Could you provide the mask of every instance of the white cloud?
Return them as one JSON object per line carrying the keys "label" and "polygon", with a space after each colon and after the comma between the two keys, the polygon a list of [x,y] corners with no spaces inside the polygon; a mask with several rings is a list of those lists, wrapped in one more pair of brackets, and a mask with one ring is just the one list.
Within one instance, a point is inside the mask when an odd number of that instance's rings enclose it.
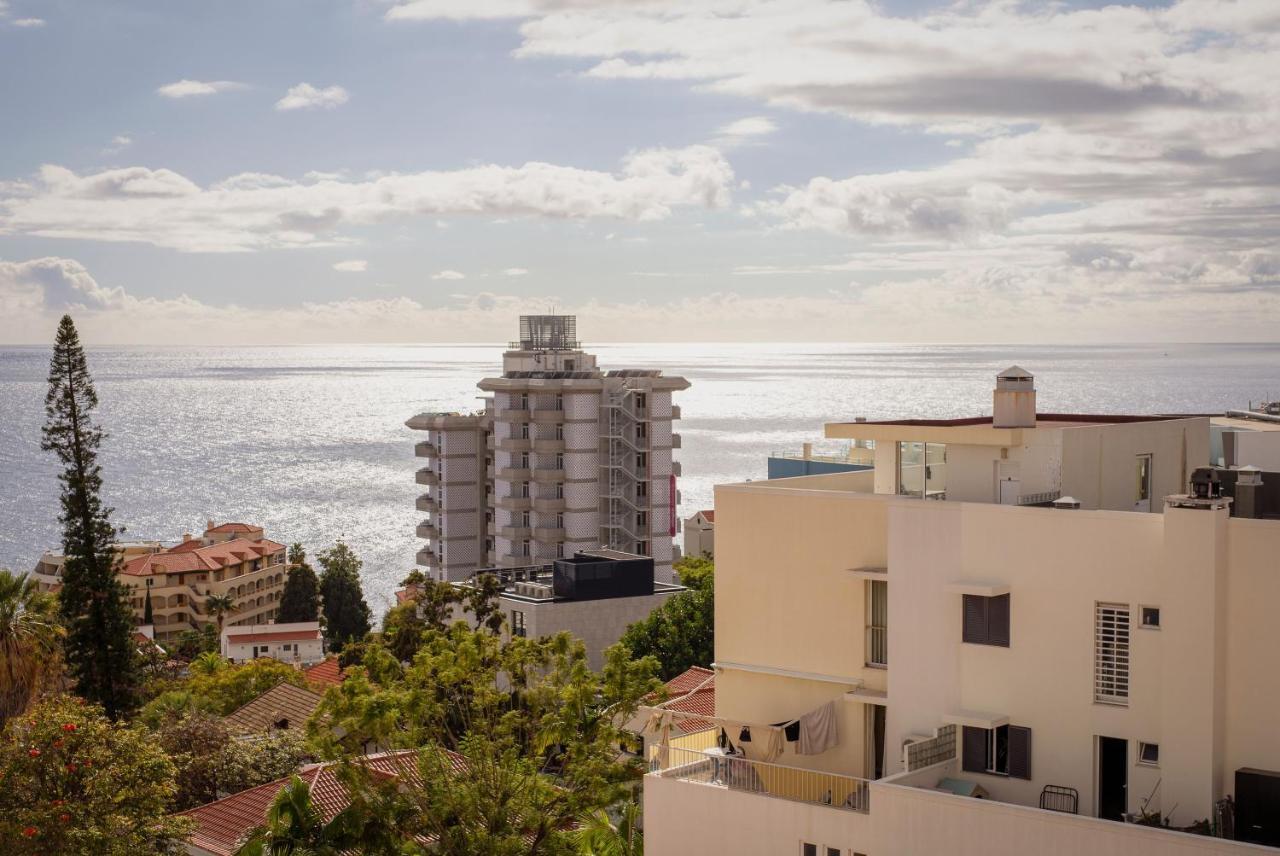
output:
{"label": "white cloud", "polygon": [[460,280],[465,279],[465,274],[456,270],[446,269],[433,274],[431,278],[434,280]]}
{"label": "white cloud", "polygon": [[616,174],[534,162],[518,167],[486,165],[452,171],[390,174],[362,180],[321,179],[302,181],[255,173],[240,174],[204,188],[172,170],[128,167],[83,176],[59,166],[45,166],[31,184],[0,188],[0,231],[99,241],[135,241],[191,252],[221,252],[348,244],[344,229],[406,218],[466,215],[567,219],[608,218],[641,221],[664,220],[678,207],[726,207],[734,180],[732,169],[719,151],[704,145],[686,148],[645,150],[627,156]]}
{"label": "white cloud", "polygon": [[345,260],[334,263],[332,266],[334,270],[342,272],[364,272],[368,269],[368,264],[367,260],[359,259],[353,259],[351,260]]}
{"label": "white cloud", "polygon": [[184,79],[158,87],[157,91],[162,96],[173,99],[178,99],[216,94],[245,88],[244,84],[232,81],[221,80],[215,81],[202,81]]}
{"label": "white cloud", "polygon": [[31,17],[12,20],[12,24],[17,27],[24,28],[38,28],[46,25],[46,21],[40,18]]}
{"label": "white cloud", "polygon": [[721,127],[718,132],[721,136],[733,138],[756,137],[768,135],[774,133],[777,129],[776,123],[767,117],[757,116],[740,119],[732,122]]}
{"label": "white cloud", "polygon": [[346,103],[349,99],[349,94],[343,87],[335,85],[321,89],[304,82],[290,88],[284,97],[279,100],[275,106],[278,111],[288,111],[302,109],[331,109]]}
{"label": "white cloud", "polygon": [[513,277],[526,276],[529,272],[526,268],[512,267],[503,270],[502,272],[505,276]]}

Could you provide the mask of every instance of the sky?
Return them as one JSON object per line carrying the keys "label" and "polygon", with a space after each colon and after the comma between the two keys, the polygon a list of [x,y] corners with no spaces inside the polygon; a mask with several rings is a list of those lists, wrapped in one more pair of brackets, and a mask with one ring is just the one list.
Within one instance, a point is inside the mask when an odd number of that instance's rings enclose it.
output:
{"label": "sky", "polygon": [[509,339],[520,312],[574,311],[586,341],[737,341],[954,342],[1277,341],[1280,332],[1280,1],[1178,0],[1131,5],[1039,0],[270,0],[0,0],[0,344],[46,343],[65,311],[93,344],[205,344],[498,341]]}

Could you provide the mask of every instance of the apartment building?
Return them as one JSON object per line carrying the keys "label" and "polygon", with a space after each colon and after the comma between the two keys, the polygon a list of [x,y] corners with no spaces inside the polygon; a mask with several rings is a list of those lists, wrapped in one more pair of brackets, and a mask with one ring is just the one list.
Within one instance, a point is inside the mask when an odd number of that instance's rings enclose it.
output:
{"label": "apartment building", "polygon": [[[151,599],[155,639],[162,641],[171,639],[183,632],[217,624],[217,617],[208,612],[205,602],[210,595],[232,595],[236,608],[222,617],[224,626],[264,623],[275,617],[287,570],[286,546],[265,538],[263,528],[243,523],[216,524],[210,520],[200,538],[186,533],[178,544],[166,547],[161,541],[137,542],[119,545],[121,560],[117,577],[130,591],[130,602],[137,624],[143,624],[147,597]],[[55,591],[61,587],[64,557],[47,552],[37,564],[33,574],[42,590]]]}
{"label": "apartment building", "polygon": [[[547,564],[518,568],[496,568],[483,570],[478,573],[496,575],[503,582],[497,601],[505,619],[503,635],[507,640],[512,636],[537,638],[567,631],[584,642],[590,668],[598,670],[604,666],[604,651],[620,639],[628,626],[645,618],[671,596],[686,589],[682,586],[655,580],[655,561],[650,557],[623,553],[611,550],[591,550],[556,559]],[[474,575],[467,580],[453,584],[464,589],[472,588],[476,579]]]}
{"label": "apartment building", "polygon": [[[812,856],[908,854],[1075,854],[1248,853],[1249,844],[1174,831],[1201,823],[1244,840],[1280,845],[1279,744],[1272,726],[1280,699],[1279,627],[1271,615],[1280,599],[1280,521],[1231,516],[1214,480],[1192,466],[1208,459],[1208,418],[1045,416],[1030,411],[1010,426],[983,419],[828,425],[828,436],[872,431],[877,469],[717,487],[716,724],[724,730],[726,750],[669,749],[667,762],[645,779],[646,843],[663,854],[718,852]],[[1002,422],[1003,391],[1031,392],[1028,374],[997,386],[996,422]],[[1143,817],[1171,828],[1125,823]]]}
{"label": "apartment building", "polygon": [[426,489],[415,504],[424,514],[416,533],[427,542],[416,558],[432,578],[460,582],[482,568],[545,564],[580,550],[602,547],[653,557],[659,582],[671,581],[677,520],[679,463],[672,457],[681,440],[671,427],[681,414],[671,395],[690,386],[685,379],[646,369],[605,370],[578,344],[575,316],[546,315],[520,317],[520,336],[503,355],[502,375],[481,380],[477,386],[489,395],[476,413],[422,413],[408,420],[407,427],[427,432],[414,451],[426,463],[414,476]]}

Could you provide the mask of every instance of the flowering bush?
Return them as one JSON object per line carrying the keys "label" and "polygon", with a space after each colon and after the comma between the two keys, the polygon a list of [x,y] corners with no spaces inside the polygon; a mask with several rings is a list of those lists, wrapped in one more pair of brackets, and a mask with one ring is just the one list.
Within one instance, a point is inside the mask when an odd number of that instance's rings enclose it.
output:
{"label": "flowering bush", "polygon": [[63,696],[40,702],[27,715],[10,720],[0,745],[0,853],[14,856],[64,854],[101,854],[105,856],[182,853],[189,821],[168,816],[175,790],[173,764],[145,731],[109,722],[100,708]]}

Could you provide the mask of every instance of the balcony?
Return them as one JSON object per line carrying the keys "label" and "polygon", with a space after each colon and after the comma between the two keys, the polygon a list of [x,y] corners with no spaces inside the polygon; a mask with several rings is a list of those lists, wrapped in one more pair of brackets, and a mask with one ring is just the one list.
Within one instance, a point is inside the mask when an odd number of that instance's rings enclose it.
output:
{"label": "balcony", "polygon": [[532,556],[521,554],[506,554],[498,556],[497,567],[504,568],[522,568],[537,564],[537,560]]}
{"label": "balcony", "polygon": [[425,467],[416,471],[415,480],[417,484],[427,486],[437,486],[440,481],[439,475],[434,470],[429,467]]}
{"label": "balcony", "polygon": [[531,417],[532,421],[538,424],[557,424],[563,422],[565,418],[565,413],[563,409],[549,408],[537,409],[531,411]]}
{"label": "balcony", "polygon": [[669,747],[666,767],[655,773],[661,777],[692,782],[791,801],[823,806],[836,810],[864,813],[869,812],[870,796],[868,781],[860,778],[723,755],[714,750],[700,750]]}
{"label": "balcony", "polygon": [[682,448],[682,440],[681,435],[677,433],[673,433],[671,436],[671,449],[678,449]]}
{"label": "balcony", "polygon": [[535,527],[532,531],[532,535],[535,540],[542,542],[558,542],[564,540],[565,532],[564,528],[552,527]]}
{"label": "balcony", "polygon": [[530,527],[516,526],[503,526],[498,529],[498,534],[502,537],[509,540],[522,540],[530,537],[531,531]]}
{"label": "balcony", "polygon": [[530,479],[532,472],[530,468],[516,467],[498,467],[496,470],[496,478],[507,481],[525,481]]}
{"label": "balcony", "polygon": [[440,537],[440,529],[433,523],[429,521],[423,521],[416,526],[416,533],[419,538],[428,539],[436,542]]}
{"label": "balcony", "polygon": [[496,413],[495,418],[497,421],[510,422],[522,422],[529,421],[530,417],[530,410],[518,408],[499,408]]}
{"label": "balcony", "polygon": [[672,461],[672,474],[678,477],[682,475],[682,467],[680,461]]}
{"label": "balcony", "polygon": [[435,458],[439,457],[439,450],[437,445],[430,441],[420,441],[415,444],[415,455],[418,457]]}
{"label": "balcony", "polygon": [[544,468],[540,467],[532,470],[532,479],[538,483],[554,483],[563,482],[565,478],[565,470],[562,468]]}
{"label": "balcony", "polygon": [[496,448],[503,451],[514,452],[528,451],[532,449],[533,445],[533,441],[527,438],[510,437],[501,439],[496,442]]}
{"label": "balcony", "polygon": [[566,509],[566,500],[562,497],[560,498],[538,498],[533,500],[533,510],[543,513],[549,513],[560,512]]}
{"label": "balcony", "polygon": [[423,548],[416,553],[416,561],[418,565],[429,567],[437,567],[440,563],[438,555],[432,548]]}
{"label": "balcony", "polygon": [[529,510],[532,506],[532,499],[528,497],[510,496],[505,497],[500,497],[494,501],[498,508],[506,510]]}
{"label": "balcony", "polygon": [[417,499],[415,505],[417,510],[430,513],[439,512],[440,508],[439,502],[435,497],[430,494],[422,494]]}
{"label": "balcony", "polygon": [[682,418],[681,409],[679,405],[673,405],[671,408],[671,420],[677,420]]}
{"label": "balcony", "polygon": [[565,451],[565,441],[562,439],[534,439],[532,448],[535,452],[542,453],[553,453]]}

